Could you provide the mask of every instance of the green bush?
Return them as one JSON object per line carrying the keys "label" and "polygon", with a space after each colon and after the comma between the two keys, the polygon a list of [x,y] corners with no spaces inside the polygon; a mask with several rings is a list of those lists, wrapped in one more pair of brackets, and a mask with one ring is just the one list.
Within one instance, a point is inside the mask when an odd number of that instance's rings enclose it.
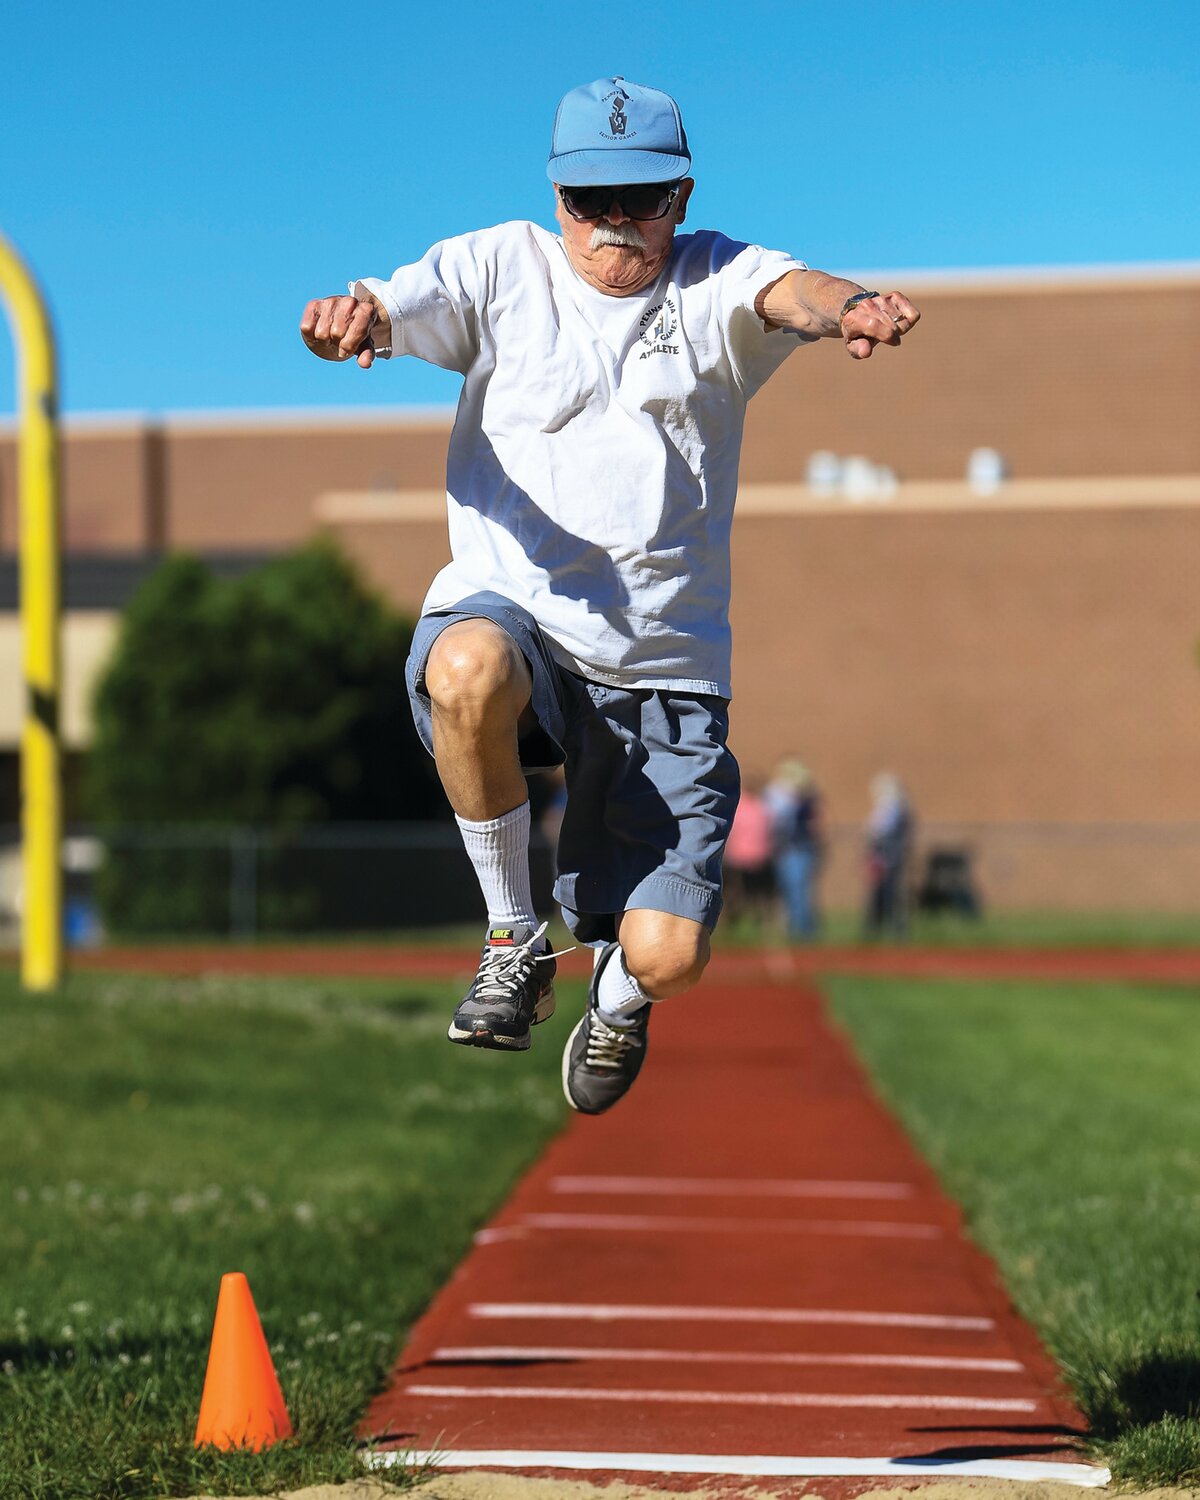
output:
{"label": "green bush", "polygon": [[[351,566],[330,544],[316,543],[239,578],[222,581],[193,556],[166,559],[131,600],[95,701],[95,736],[85,786],[88,809],[111,849],[96,888],[106,924],[128,932],[214,931],[229,925],[229,850],[220,844],[183,856],[177,848],[145,847],[144,835],[152,828],[178,824],[251,825],[283,841],[303,829],[337,820],[392,820],[443,816],[445,802],[412,726],[403,676],[412,627],[365,587]],[[296,890],[276,897],[271,926],[303,926],[314,913],[311,895]]]}

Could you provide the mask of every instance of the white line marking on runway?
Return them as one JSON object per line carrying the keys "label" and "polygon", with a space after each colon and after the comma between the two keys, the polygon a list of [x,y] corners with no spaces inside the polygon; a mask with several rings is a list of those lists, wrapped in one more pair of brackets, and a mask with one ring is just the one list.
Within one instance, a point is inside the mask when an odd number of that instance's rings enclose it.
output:
{"label": "white line marking on runway", "polygon": [[994,1320],[988,1317],[821,1309],[787,1308],[780,1309],[694,1306],[497,1302],[472,1303],[468,1310],[471,1317],[493,1319],[575,1319],[593,1321],[688,1321],[728,1323],[813,1324],[940,1329],[963,1331],[986,1331],[995,1328]]}
{"label": "white line marking on runway", "polygon": [[435,1385],[418,1383],[404,1387],[406,1395],[438,1399],[469,1399],[572,1400],[590,1402],[735,1405],[744,1406],[823,1408],[954,1410],[989,1412],[1032,1413],[1038,1409],[1038,1402],[1029,1399],[928,1395],[793,1393],[670,1390],[617,1388],[466,1385]]}
{"label": "white line marking on runway", "polygon": [[991,1478],[1029,1482],[1054,1480],[1082,1487],[1103,1487],[1112,1480],[1109,1469],[1070,1462],[1007,1460],[950,1461],[927,1458],[813,1457],[757,1455],[706,1455],[679,1453],[437,1449],[428,1451],[388,1450],[363,1453],[368,1467],[431,1466],[454,1469],[500,1468],[522,1470],[552,1469],[635,1473],[794,1477],[886,1477],[909,1479],[925,1475]]}
{"label": "white line marking on runway", "polygon": [[551,1179],[550,1187],[553,1192],[565,1194],[608,1194],[690,1196],[878,1199],[895,1200],[913,1197],[915,1190],[911,1184],[903,1183],[776,1179],[749,1180],[725,1178],[709,1178],[563,1175]]}
{"label": "white line marking on runway", "polygon": [[582,1229],[591,1231],[656,1232],[672,1235],[691,1233],[795,1234],[879,1238],[928,1239],[941,1238],[943,1231],[937,1225],[847,1220],[753,1220],[734,1218],[607,1214],[532,1213],[521,1216],[519,1226],[550,1230]]}
{"label": "white line marking on runway", "polygon": [[430,1362],[477,1362],[566,1360],[636,1362],[697,1363],[866,1368],[886,1368],[994,1373],[1021,1373],[1025,1367],[1016,1359],[878,1354],[829,1354],[798,1352],[709,1351],[591,1347],[513,1346],[483,1346],[443,1347],[432,1352]]}

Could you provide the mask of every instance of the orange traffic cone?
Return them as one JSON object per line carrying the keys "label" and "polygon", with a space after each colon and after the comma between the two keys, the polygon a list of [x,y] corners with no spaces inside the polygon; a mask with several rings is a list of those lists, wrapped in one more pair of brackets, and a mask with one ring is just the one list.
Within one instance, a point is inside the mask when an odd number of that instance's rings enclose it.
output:
{"label": "orange traffic cone", "polygon": [[213,1445],[221,1449],[248,1448],[258,1451],[292,1434],[292,1427],[246,1276],[237,1271],[222,1277],[194,1446]]}

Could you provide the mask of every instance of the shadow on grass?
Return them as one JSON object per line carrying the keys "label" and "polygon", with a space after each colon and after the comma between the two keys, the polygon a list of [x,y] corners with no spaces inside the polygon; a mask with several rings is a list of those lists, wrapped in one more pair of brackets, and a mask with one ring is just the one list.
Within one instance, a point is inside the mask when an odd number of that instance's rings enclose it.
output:
{"label": "shadow on grass", "polygon": [[442,1012],[447,1008],[445,994],[427,995],[406,994],[382,999],[373,1008],[383,1015],[403,1021],[409,1021]]}
{"label": "shadow on grass", "polygon": [[1148,1426],[1165,1418],[1200,1419],[1200,1352],[1155,1351],[1132,1360],[1127,1366],[1094,1375],[1081,1395],[1093,1425],[1095,1436],[1104,1440],[1119,1437],[1132,1428]]}
{"label": "shadow on grass", "polygon": [[14,1373],[22,1373],[49,1368],[64,1368],[77,1362],[76,1348],[73,1343],[54,1343],[41,1339],[31,1339],[19,1342],[0,1342],[0,1366]]}
{"label": "shadow on grass", "polygon": [[163,1339],[123,1340],[119,1343],[90,1343],[85,1340],[51,1340],[31,1338],[23,1341],[0,1341],[0,1367],[15,1375],[55,1369],[70,1369],[109,1364],[124,1356],[124,1362],[132,1364],[145,1356],[162,1357],[166,1348]]}

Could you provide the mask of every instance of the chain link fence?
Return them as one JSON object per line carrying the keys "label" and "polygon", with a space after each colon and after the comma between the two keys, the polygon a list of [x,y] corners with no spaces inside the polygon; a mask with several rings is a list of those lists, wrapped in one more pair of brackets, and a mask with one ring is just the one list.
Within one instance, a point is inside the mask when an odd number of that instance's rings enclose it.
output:
{"label": "chain link fence", "polygon": [[[64,843],[68,941],[78,947],[113,937],[198,936],[248,941],[260,937],[395,933],[484,920],[484,907],[456,827],[445,823],[338,823],[286,833],[250,827],[180,825],[105,831],[74,828]],[[913,911],[971,913],[1033,912],[1138,914],[1195,912],[1200,882],[1200,824],[1026,824],[928,823],[919,827],[905,888]],[[820,904],[827,913],[858,913],[865,898],[865,862],[862,829],[845,824],[832,827],[819,881]],[[0,940],[12,947],[18,939],[21,903],[19,833],[13,828],[0,829]],[[553,911],[554,846],[535,828],[530,851],[537,909]]]}

